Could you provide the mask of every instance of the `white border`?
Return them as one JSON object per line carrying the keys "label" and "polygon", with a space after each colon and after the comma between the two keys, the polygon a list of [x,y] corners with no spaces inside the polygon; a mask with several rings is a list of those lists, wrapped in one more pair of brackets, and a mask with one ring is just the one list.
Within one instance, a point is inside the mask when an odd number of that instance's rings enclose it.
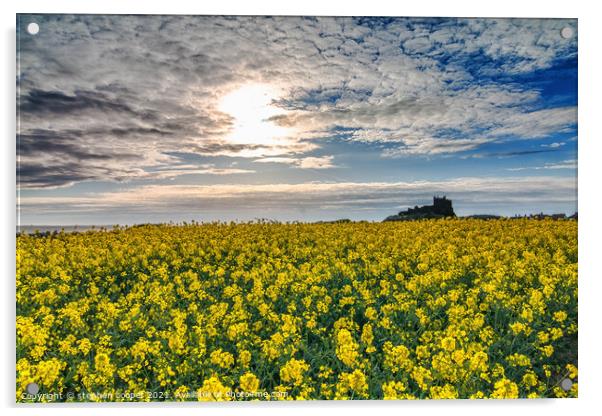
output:
{"label": "white border", "polygon": [[599,263],[601,203],[599,185],[602,132],[600,128],[600,109],[597,102],[602,95],[598,73],[602,73],[599,50],[602,22],[595,8],[575,1],[547,1],[536,4],[521,0],[506,0],[495,2],[460,0],[448,1],[426,1],[346,0],[342,1],[306,0],[288,2],[280,0],[257,0],[247,1],[221,0],[214,2],[167,0],[149,0],[142,2],[119,0],[88,1],[62,0],[22,0],[17,4],[2,2],[0,18],[2,22],[2,66],[3,96],[0,100],[3,132],[2,143],[2,217],[0,262],[4,267],[2,321],[0,399],[8,414],[38,414],[79,415],[84,411],[88,416],[124,410],[115,404],[100,406],[95,405],[31,407],[14,405],[14,314],[15,168],[15,13],[80,13],[197,14],[364,15],[422,16],[535,17],[570,17],[579,19],[579,246],[579,293],[579,399],[551,400],[465,401],[383,402],[356,402],[256,403],[220,405],[185,404],[177,406],[170,404],[130,404],[126,411],[132,415],[161,415],[168,411],[228,414],[243,412],[253,415],[322,413],[343,412],[350,414],[362,414],[373,411],[385,414],[423,414],[468,415],[473,414],[506,415],[510,413],[536,412],[548,415],[587,414],[599,407],[601,368],[599,351],[602,347],[599,320],[602,271]]}

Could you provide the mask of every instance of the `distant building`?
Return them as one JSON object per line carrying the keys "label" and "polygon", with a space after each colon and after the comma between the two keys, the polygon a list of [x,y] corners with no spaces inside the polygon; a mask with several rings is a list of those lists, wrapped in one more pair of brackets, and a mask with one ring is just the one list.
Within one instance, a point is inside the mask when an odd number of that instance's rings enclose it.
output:
{"label": "distant building", "polygon": [[544,220],[549,219],[558,220],[562,220],[577,219],[577,213],[576,213],[568,217],[565,213],[549,214],[545,214],[541,212],[537,214],[521,215],[516,215],[509,218],[514,219],[523,219]]}
{"label": "distant building", "polygon": [[398,221],[422,219],[435,218],[454,217],[456,216],[454,212],[451,200],[446,198],[446,196],[441,197],[433,196],[433,205],[417,206],[410,208],[405,211],[401,211],[397,215],[393,215],[386,218],[385,221]]}

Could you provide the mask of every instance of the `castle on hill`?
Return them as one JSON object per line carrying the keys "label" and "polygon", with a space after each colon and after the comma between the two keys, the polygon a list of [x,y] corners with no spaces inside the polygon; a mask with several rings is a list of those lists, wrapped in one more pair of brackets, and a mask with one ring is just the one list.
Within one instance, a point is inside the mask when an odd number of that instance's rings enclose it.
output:
{"label": "castle on hill", "polygon": [[453,210],[452,201],[445,196],[441,197],[433,196],[433,205],[416,206],[400,212],[398,214],[387,217],[384,221],[398,221],[422,219],[436,218],[455,217],[456,215]]}

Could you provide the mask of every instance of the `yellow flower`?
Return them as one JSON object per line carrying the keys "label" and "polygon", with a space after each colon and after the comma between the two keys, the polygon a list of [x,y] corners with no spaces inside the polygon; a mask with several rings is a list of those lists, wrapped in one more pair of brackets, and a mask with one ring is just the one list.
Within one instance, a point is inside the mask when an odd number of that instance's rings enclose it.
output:
{"label": "yellow flower", "polygon": [[188,398],[190,393],[188,387],[184,386],[179,386],[174,392],[174,398],[179,401],[184,401]]}
{"label": "yellow flower", "polygon": [[367,353],[371,353],[376,351],[376,348],[372,345],[374,338],[373,332],[371,324],[368,323],[363,326],[361,340],[365,346],[366,350]]}
{"label": "yellow flower", "polygon": [[403,345],[393,346],[391,342],[387,341],[384,345],[383,348],[385,355],[384,365],[394,374],[405,369],[408,369],[412,367],[412,363],[410,359],[410,351],[407,347]]}
{"label": "yellow flower", "polygon": [[222,368],[226,369],[231,367],[234,363],[234,358],[232,354],[221,349],[219,349],[212,352],[210,356],[211,363]]}
{"label": "yellow flower", "polygon": [[519,394],[518,386],[513,382],[505,378],[498,381],[494,383],[494,391],[491,397],[494,398],[518,398],[518,392]]}
{"label": "yellow flower", "polygon": [[543,332],[543,331],[537,334],[538,341],[542,344],[549,342],[549,335],[547,332]]}
{"label": "yellow flower", "polygon": [[524,384],[529,387],[533,387],[537,385],[538,380],[536,374],[530,371],[525,374],[522,379]]}
{"label": "yellow flower", "polygon": [[232,396],[230,393],[230,388],[224,386],[217,376],[213,376],[203,381],[201,388],[197,392],[197,397],[198,401],[232,401]]}
{"label": "yellow flower", "polygon": [[241,376],[239,381],[241,389],[246,392],[254,392],[258,390],[260,385],[259,379],[252,373],[248,372]]}
{"label": "yellow flower", "polygon": [[303,381],[304,373],[309,369],[309,365],[303,360],[291,359],[280,369],[280,377],[283,382],[289,383],[296,386],[300,385]]}
{"label": "yellow flower", "polygon": [[431,387],[430,392],[430,398],[435,399],[454,399],[458,398],[458,394],[457,389],[453,386],[447,384],[443,386],[435,386]]}
{"label": "yellow flower", "polygon": [[527,307],[525,307],[521,313],[521,318],[528,322],[532,322],[533,320],[533,312],[531,308]]}
{"label": "yellow flower", "polygon": [[248,324],[245,322],[241,322],[239,323],[228,326],[227,335],[230,340],[234,340],[238,339],[248,333]]}
{"label": "yellow flower", "polygon": [[337,391],[335,399],[340,400],[345,400],[353,397],[366,398],[368,387],[366,377],[363,372],[357,369],[350,373],[342,373],[339,378],[339,382],[337,385]]}
{"label": "yellow flower", "polygon": [[429,385],[432,381],[432,375],[429,369],[419,366],[417,366],[412,369],[411,376],[423,391],[428,391]]}
{"label": "yellow flower", "polygon": [[85,355],[87,355],[93,346],[88,338],[83,338],[78,341],[78,348],[81,353]]}
{"label": "yellow flower", "polygon": [[482,351],[478,351],[470,358],[470,362],[469,367],[471,371],[478,372],[485,372],[487,369],[488,357],[487,353]]}
{"label": "yellow flower", "polygon": [[[16,400],[37,401],[23,396],[29,383],[40,383],[42,392],[143,392],[159,390],[169,393],[169,399],[232,400],[245,389],[275,393],[267,400],[344,399],[376,399],[523,397],[576,397],[578,372],[570,353],[577,334],[577,225],[576,221],[492,220],[453,219],[379,223],[363,222],[320,224],[233,223],[154,225],[120,228],[109,232],[63,233],[53,237],[17,235]],[[575,383],[569,391],[554,386],[556,375],[570,377]],[[134,400],[162,400],[148,396]],[[98,394],[90,400],[107,400]],[[511,348],[503,357],[498,352]]]}
{"label": "yellow flower", "polygon": [[332,369],[326,366],[322,365],[319,369],[318,377],[322,379],[327,379],[332,375],[333,371]]}
{"label": "yellow flower", "polygon": [[554,347],[551,345],[547,345],[545,346],[540,348],[540,350],[545,357],[551,357],[554,352]]}
{"label": "yellow flower", "polygon": [[417,359],[421,359],[429,357],[429,353],[428,346],[424,345],[419,345],[417,346],[416,347],[416,351],[415,351]]}
{"label": "yellow flower", "polygon": [[392,381],[387,383],[383,383],[382,387],[383,393],[383,400],[393,400],[402,399],[406,397],[405,390],[406,392],[406,387],[404,383],[400,382]]}
{"label": "yellow flower", "polygon": [[114,371],[114,366],[111,364],[109,356],[105,353],[100,353],[96,354],[94,361],[95,369],[98,373],[108,378],[112,376]]}
{"label": "yellow flower", "polygon": [[375,308],[373,307],[367,307],[365,311],[365,315],[368,319],[373,321],[377,319],[377,312]]}
{"label": "yellow flower", "polygon": [[564,311],[558,311],[554,313],[553,317],[555,321],[561,323],[567,320],[567,313]]}
{"label": "yellow flower", "polygon": [[446,337],[441,339],[441,347],[445,350],[450,352],[455,350],[456,346],[456,342],[454,338],[450,337]]}
{"label": "yellow flower", "polygon": [[510,324],[511,331],[516,335],[517,335],[521,333],[527,333],[528,331],[528,329],[526,325],[521,322],[517,322]]}
{"label": "yellow flower", "polygon": [[530,358],[522,354],[515,353],[507,357],[508,362],[513,366],[519,366],[530,367],[531,363]]}
{"label": "yellow flower", "polygon": [[357,358],[359,355],[359,347],[348,330],[343,328],[338,331],[336,338],[336,354],[340,361],[349,367],[353,367]]}
{"label": "yellow flower", "polygon": [[575,379],[578,377],[578,371],[577,367],[572,364],[568,364],[567,363],[566,368],[569,372],[569,377],[574,380]]}
{"label": "yellow flower", "polygon": [[78,350],[74,345],[73,345],[76,340],[76,338],[74,335],[70,334],[64,340],[60,341],[59,342],[59,351],[64,354],[69,355],[73,355],[77,354]]}
{"label": "yellow flower", "polygon": [[454,362],[461,366],[467,358],[466,355],[465,351],[461,350],[456,350],[452,352],[452,358]]}
{"label": "yellow flower", "polygon": [[29,317],[17,316],[16,324],[17,336],[17,341],[22,344],[30,348],[30,355],[34,360],[38,360],[43,356],[47,349],[46,343],[49,336],[49,333],[47,329],[34,323],[33,319]]}
{"label": "yellow flower", "polygon": [[59,360],[53,357],[52,359],[40,362],[36,367],[36,380],[44,386],[47,387],[51,387],[59,377],[62,370],[66,367],[66,363]]}
{"label": "yellow flower", "polygon": [[242,366],[248,366],[251,360],[251,352],[247,350],[244,350],[240,352],[238,360]]}
{"label": "yellow flower", "polygon": [[556,340],[562,337],[563,336],[563,332],[562,329],[558,328],[551,328],[550,331],[550,336],[552,340]]}

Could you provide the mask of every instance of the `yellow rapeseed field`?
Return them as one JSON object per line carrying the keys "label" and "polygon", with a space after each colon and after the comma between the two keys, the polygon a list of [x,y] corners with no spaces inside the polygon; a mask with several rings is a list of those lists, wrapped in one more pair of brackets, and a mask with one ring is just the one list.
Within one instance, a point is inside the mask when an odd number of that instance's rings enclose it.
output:
{"label": "yellow rapeseed field", "polygon": [[[16,401],[88,401],[358,399],[577,397],[577,222],[518,219],[493,221],[452,219],[381,223],[287,224],[256,223],[240,224],[149,225],[94,232],[17,237],[16,317],[17,345]],[[38,383],[40,395],[28,394],[30,383]],[[571,379],[570,389],[561,388],[561,381]]]}

